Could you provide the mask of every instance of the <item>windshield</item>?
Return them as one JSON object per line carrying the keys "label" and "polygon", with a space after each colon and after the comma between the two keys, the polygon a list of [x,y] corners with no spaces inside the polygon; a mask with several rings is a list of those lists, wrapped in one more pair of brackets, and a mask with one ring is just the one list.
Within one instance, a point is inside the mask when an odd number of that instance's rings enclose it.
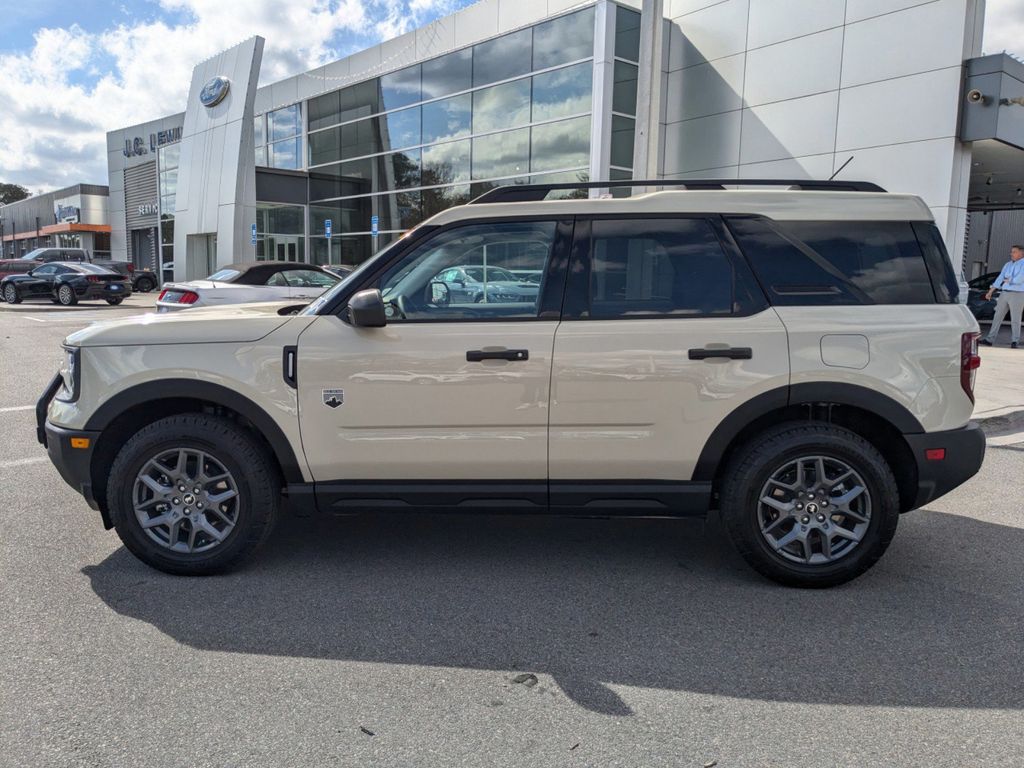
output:
{"label": "windshield", "polygon": [[228,282],[239,276],[240,272],[232,269],[222,269],[209,276],[206,280],[215,281],[221,281]]}
{"label": "windshield", "polygon": [[21,257],[20,258],[25,260],[34,259],[41,254],[47,250],[47,248],[38,248],[29,252]]}
{"label": "windshield", "polygon": [[351,281],[362,279],[368,270],[382,258],[386,258],[386,254],[406,237],[416,230],[411,230],[403,236],[386,246],[378,253],[358,266],[349,274],[338,281],[333,287],[329,289],[297,314],[304,316],[318,315],[319,310],[348,285]]}

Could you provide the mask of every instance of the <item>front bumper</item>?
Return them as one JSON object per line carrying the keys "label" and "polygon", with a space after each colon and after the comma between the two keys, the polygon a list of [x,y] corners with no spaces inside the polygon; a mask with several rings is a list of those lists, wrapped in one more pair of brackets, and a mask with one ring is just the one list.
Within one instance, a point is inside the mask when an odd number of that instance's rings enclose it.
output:
{"label": "front bumper", "polygon": [[49,404],[61,387],[61,378],[58,373],[51,381],[36,405],[37,438],[42,445],[46,447],[49,458],[64,481],[83,496],[90,507],[101,512],[105,526],[110,527],[106,513],[101,508],[93,493],[91,474],[91,462],[100,431],[66,429],[52,424],[45,419]]}
{"label": "front bumper", "polygon": [[[949,431],[904,435],[917,465],[918,485],[917,494],[911,509],[915,509],[931,502],[964,483],[979,471],[985,454],[986,442],[984,433],[977,423],[972,422],[962,428]],[[927,453],[940,449],[944,449],[944,459],[929,460]]]}

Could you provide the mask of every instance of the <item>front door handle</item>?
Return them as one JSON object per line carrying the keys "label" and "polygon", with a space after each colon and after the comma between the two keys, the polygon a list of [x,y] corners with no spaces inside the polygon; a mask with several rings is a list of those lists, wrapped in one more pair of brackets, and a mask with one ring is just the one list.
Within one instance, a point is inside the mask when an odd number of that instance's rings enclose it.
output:
{"label": "front door handle", "polygon": [[497,360],[516,361],[524,361],[528,360],[529,356],[528,350],[522,349],[503,349],[499,350],[471,350],[466,352],[466,360],[469,362],[478,362],[491,359]]}
{"label": "front door handle", "polygon": [[735,360],[745,360],[752,359],[752,349],[748,347],[731,347],[729,348],[696,348],[690,349],[688,355],[690,360],[704,360],[712,358],[723,358]]}

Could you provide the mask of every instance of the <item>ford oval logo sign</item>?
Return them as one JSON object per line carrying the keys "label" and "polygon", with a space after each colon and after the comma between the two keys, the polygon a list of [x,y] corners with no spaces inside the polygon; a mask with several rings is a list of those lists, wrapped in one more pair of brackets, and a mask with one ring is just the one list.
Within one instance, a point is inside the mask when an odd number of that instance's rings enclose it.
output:
{"label": "ford oval logo sign", "polygon": [[223,100],[229,92],[230,86],[230,80],[223,76],[216,76],[207,82],[200,91],[199,98],[202,105],[208,108],[215,106]]}

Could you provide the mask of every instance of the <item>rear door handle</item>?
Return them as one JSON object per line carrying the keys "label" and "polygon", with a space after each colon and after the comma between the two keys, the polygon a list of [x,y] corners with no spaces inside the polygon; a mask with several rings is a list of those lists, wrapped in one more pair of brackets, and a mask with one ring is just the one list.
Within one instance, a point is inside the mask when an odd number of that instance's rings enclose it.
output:
{"label": "rear door handle", "polygon": [[723,358],[737,360],[743,360],[752,359],[752,349],[748,347],[732,347],[730,348],[694,348],[690,349],[688,355],[690,360],[704,360],[712,358]]}
{"label": "rear door handle", "polygon": [[478,362],[491,359],[497,360],[516,361],[526,361],[529,357],[529,350],[521,349],[501,350],[471,350],[466,352],[466,360],[469,362]]}

